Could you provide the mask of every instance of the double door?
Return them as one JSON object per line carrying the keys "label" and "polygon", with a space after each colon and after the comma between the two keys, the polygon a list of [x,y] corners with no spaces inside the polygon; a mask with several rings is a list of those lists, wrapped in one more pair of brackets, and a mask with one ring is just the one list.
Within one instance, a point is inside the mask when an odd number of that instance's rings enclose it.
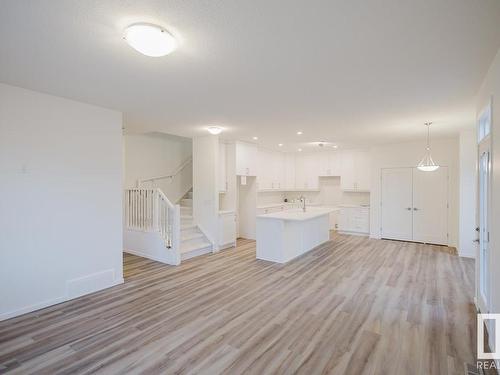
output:
{"label": "double door", "polygon": [[432,172],[424,172],[414,168],[390,168],[382,169],[381,182],[381,238],[447,245],[448,239],[448,167],[441,167],[437,170]]}

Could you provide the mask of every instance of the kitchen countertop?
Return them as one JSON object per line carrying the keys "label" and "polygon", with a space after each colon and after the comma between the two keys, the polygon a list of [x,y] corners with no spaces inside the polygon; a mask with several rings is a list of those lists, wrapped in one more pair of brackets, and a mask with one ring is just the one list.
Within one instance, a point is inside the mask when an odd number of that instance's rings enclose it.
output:
{"label": "kitchen countertop", "polygon": [[310,206],[306,208],[306,212],[303,212],[302,209],[292,209],[268,214],[258,215],[257,214],[257,218],[268,219],[288,220],[295,221],[303,221],[325,215],[338,210],[338,208],[326,208],[310,207]]}

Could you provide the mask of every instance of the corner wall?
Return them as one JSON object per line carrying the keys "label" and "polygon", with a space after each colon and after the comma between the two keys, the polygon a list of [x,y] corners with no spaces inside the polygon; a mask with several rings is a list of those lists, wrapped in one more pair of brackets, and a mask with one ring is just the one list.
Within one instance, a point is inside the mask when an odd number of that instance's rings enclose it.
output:
{"label": "corner wall", "polygon": [[0,84],[0,321],[118,284],[123,282],[122,261],[122,115],[118,112],[11,86]]}
{"label": "corner wall", "polygon": [[[192,139],[160,133],[148,133],[146,134],[129,134],[124,136],[125,183],[125,187],[130,188],[136,187],[137,180],[142,179],[171,174],[185,161],[192,156]],[[171,202],[175,204],[192,186],[192,164],[187,166],[171,181],[166,179],[156,181],[155,186],[161,189]],[[151,187],[152,183],[146,183],[145,187]]]}

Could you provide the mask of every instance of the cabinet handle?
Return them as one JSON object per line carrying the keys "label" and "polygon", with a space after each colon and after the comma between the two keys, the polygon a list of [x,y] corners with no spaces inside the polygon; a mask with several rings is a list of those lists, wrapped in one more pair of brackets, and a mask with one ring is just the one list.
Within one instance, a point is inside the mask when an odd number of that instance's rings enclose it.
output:
{"label": "cabinet handle", "polygon": [[406,208],[406,210],[411,211],[412,209],[413,208],[410,207]]}
{"label": "cabinet handle", "polygon": [[225,184],[226,188],[226,192],[228,189],[228,183],[226,180]]}
{"label": "cabinet handle", "polygon": [[416,208],[413,208],[414,211],[418,211],[420,209]]}

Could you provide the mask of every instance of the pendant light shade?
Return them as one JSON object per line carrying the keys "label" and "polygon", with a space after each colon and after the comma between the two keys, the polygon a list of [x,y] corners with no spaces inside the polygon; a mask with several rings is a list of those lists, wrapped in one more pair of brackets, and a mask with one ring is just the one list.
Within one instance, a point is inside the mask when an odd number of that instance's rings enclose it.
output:
{"label": "pendant light shade", "polygon": [[427,172],[431,172],[436,170],[440,167],[433,160],[431,155],[430,142],[430,126],[433,122],[426,122],[425,124],[427,127],[427,142],[426,153],[418,165],[417,168],[422,171]]}

